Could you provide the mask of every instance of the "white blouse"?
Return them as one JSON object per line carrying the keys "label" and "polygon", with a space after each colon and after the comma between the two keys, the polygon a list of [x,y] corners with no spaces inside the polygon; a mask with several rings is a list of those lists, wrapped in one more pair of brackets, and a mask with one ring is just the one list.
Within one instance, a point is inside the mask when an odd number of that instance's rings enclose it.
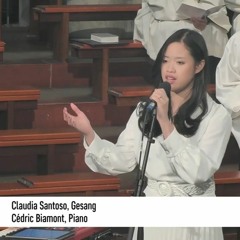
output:
{"label": "white blouse", "polygon": [[[230,115],[222,105],[216,103],[208,95],[208,112],[202,121],[198,130],[194,136],[188,138],[178,133],[176,129],[172,132],[168,138],[163,139],[162,135],[154,139],[155,143],[151,144],[146,171],[146,175],[149,181],[154,181],[172,184],[200,185],[207,182],[211,181],[212,176],[219,167],[223,158],[230,135],[231,129],[231,119]],[[115,175],[132,171],[139,162],[139,155],[141,148],[141,143],[142,135],[138,125],[138,117],[136,109],[132,114],[127,124],[125,129],[120,135],[116,144],[110,142],[102,139],[96,134],[95,138],[90,146],[84,145],[86,149],[85,159],[86,163],[93,171],[108,174]],[[147,188],[147,195],[152,196],[158,196],[162,195],[158,190],[150,191],[150,193]],[[144,136],[143,145],[146,146],[147,138]],[[145,148],[143,147],[142,152],[142,157],[145,153]],[[203,192],[195,195],[201,195],[205,192]],[[167,194],[174,195],[174,192]],[[211,195],[216,194],[211,191]],[[181,195],[184,193],[176,193]]]}
{"label": "white blouse", "polygon": [[[231,116],[223,106],[214,102],[208,95],[208,112],[202,121],[196,134],[189,138],[185,137],[178,133],[176,129],[172,132],[168,138],[164,140],[162,136],[155,138],[155,142],[151,144],[146,169],[146,175],[148,179],[147,186],[144,192],[147,197],[176,196],[215,196],[215,187],[213,175],[220,165],[230,136],[231,128]],[[138,127],[138,120],[137,109],[132,114],[127,124],[125,129],[120,135],[116,144],[110,142],[101,138],[96,134],[92,143],[88,146],[84,140],[84,145],[86,149],[85,157],[85,161],[91,170],[101,173],[115,175],[132,171],[139,162],[139,156],[141,148],[141,144],[142,134]],[[144,240],[162,239],[167,240],[177,240],[181,239],[188,240],[223,240],[222,228],[195,227],[191,228],[184,227],[170,228],[158,227],[160,228],[144,228]],[[142,156],[144,156],[147,139],[144,136],[142,152]],[[136,231],[132,239],[136,240]]]}
{"label": "white blouse", "polygon": [[223,56],[217,67],[216,72],[216,96],[219,101],[231,112],[233,121],[232,125],[233,125],[232,131],[238,143],[240,148],[240,44],[240,32],[236,32],[230,39],[227,45]]}
{"label": "white blouse", "polygon": [[[184,16],[177,14],[177,9],[180,7],[181,3],[188,0],[142,0],[142,8],[139,10],[135,20],[134,39],[142,42],[148,53],[151,58],[155,59],[161,47],[167,38],[177,30],[184,28],[194,29],[202,34],[206,42],[209,53],[210,56],[221,57],[228,39],[227,33],[231,27],[225,6],[219,11],[207,17],[211,20],[203,31],[197,30],[190,21]],[[193,0],[196,4],[205,9],[207,9],[216,6],[224,5],[224,0]]]}
{"label": "white blouse", "polygon": [[[215,196],[215,185],[213,179],[213,175],[220,165],[230,136],[231,128],[231,116],[223,106],[214,102],[208,95],[208,103],[209,109],[207,114],[202,121],[196,134],[189,138],[185,137],[178,133],[176,129],[172,132],[168,138],[164,140],[162,136],[155,138],[155,142],[151,144],[146,169],[146,175],[148,179],[147,187],[144,191],[147,197],[176,196]],[[110,142],[102,139],[97,135],[88,147],[84,140],[84,145],[86,149],[85,161],[91,170],[107,174],[115,175],[132,171],[139,162],[142,134],[138,127],[138,117],[136,109],[132,114],[127,124],[125,129],[120,135],[116,144]],[[167,240],[223,240],[222,228],[204,227],[168,227],[144,228],[144,240],[162,239]],[[144,156],[147,139],[144,137],[142,152],[142,156]],[[135,230],[133,240],[137,239]]]}

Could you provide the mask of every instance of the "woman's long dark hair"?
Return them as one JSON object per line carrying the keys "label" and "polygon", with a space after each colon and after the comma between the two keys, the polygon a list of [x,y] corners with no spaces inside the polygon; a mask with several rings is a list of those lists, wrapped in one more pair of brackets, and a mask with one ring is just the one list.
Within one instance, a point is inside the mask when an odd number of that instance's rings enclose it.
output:
{"label": "woman's long dark hair", "polygon": [[[155,61],[153,66],[152,77],[153,82],[156,89],[163,80],[161,74],[161,66],[167,49],[170,44],[176,42],[183,42],[188,49],[191,55],[194,59],[196,64],[199,64],[203,59],[205,62],[205,66],[199,73],[195,74],[193,85],[192,94],[189,100],[184,103],[179,109],[177,113],[174,117],[173,122],[178,132],[183,135],[189,137],[194,135],[198,129],[201,121],[204,116],[208,110],[207,99],[207,84],[209,79],[208,58],[208,53],[205,41],[201,34],[193,30],[187,29],[182,29],[177,31],[168,38],[160,50]],[[148,101],[143,101],[139,106],[139,119],[138,124],[141,131],[144,131],[145,135],[149,133],[150,123],[144,124],[145,117],[146,111],[146,106],[148,105]],[[155,121],[154,130],[153,136],[156,137],[163,133],[162,132],[158,121]],[[200,110],[200,114],[193,118],[193,114],[198,107]],[[169,106],[169,116],[171,119],[171,106]]]}

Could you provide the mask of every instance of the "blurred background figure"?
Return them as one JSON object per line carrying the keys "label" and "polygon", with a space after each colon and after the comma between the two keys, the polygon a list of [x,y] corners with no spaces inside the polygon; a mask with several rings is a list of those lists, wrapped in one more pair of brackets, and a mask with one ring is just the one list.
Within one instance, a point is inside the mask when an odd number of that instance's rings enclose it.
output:
{"label": "blurred background figure", "polygon": [[204,19],[191,18],[178,14],[177,11],[181,4],[185,2],[193,3],[196,6],[207,10],[208,9],[216,6],[220,6],[225,4],[224,0],[190,0],[186,1],[182,0],[142,0],[142,7],[139,11],[135,20],[134,39],[141,41],[152,59],[155,59],[159,50],[167,38],[175,31],[182,28],[187,28],[195,30],[202,34],[206,42],[210,59],[210,81],[215,83],[215,72],[216,66],[222,56],[226,44],[228,40],[228,33],[231,27],[231,25],[227,13],[226,7],[223,6],[220,10],[210,15]]}
{"label": "blurred background figure", "polygon": [[223,56],[217,67],[216,74],[216,96],[219,101],[229,110],[232,116],[232,125],[232,131],[240,148],[240,31],[236,32],[230,39],[227,45]]}
{"label": "blurred background figure", "polygon": [[235,33],[240,30],[240,0],[225,0],[226,6],[231,12],[232,10],[233,15],[232,16],[232,26],[231,35]]}

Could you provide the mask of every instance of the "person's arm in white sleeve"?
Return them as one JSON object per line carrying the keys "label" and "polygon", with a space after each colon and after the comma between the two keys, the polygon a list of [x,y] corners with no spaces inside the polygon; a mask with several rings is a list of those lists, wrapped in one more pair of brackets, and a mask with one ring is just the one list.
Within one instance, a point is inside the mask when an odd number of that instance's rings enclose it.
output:
{"label": "person's arm in white sleeve", "polygon": [[86,149],[85,157],[85,161],[88,166],[92,171],[99,172],[106,174],[116,175],[119,174],[132,171],[135,167],[137,163],[137,157],[139,149],[138,143],[138,139],[141,137],[141,133],[138,127],[138,118],[135,110],[131,116],[128,122],[124,131],[120,135],[118,139],[116,144],[106,140],[102,139],[96,134],[94,139],[92,143],[88,146],[84,140],[84,146]]}
{"label": "person's arm in white sleeve", "polygon": [[207,127],[198,130],[203,132],[199,142],[196,140],[195,142],[192,138],[188,138],[178,133],[176,129],[161,143],[173,168],[180,177],[185,181],[192,184],[195,184],[207,181],[208,179],[212,177],[215,172],[220,166],[223,157],[228,143],[231,131],[231,118],[227,111],[220,104],[218,108],[214,113],[211,118],[207,124]]}
{"label": "person's arm in white sleeve", "polygon": [[224,54],[217,67],[216,72],[216,96],[219,101],[228,109],[232,112],[232,117],[234,118],[240,115],[240,57],[239,59],[240,53],[240,31],[230,38],[225,49]]}

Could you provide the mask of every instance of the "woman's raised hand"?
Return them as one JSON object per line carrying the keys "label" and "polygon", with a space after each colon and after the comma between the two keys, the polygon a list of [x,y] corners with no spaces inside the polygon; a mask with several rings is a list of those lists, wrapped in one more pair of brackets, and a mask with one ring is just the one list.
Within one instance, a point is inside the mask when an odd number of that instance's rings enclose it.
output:
{"label": "woman's raised hand", "polygon": [[69,113],[66,107],[63,110],[63,120],[67,122],[69,126],[71,126],[75,128],[82,133],[85,137],[88,144],[90,144],[94,138],[94,131],[88,118],[87,117],[75,104],[71,103],[70,106],[73,111],[76,115],[73,115]]}

